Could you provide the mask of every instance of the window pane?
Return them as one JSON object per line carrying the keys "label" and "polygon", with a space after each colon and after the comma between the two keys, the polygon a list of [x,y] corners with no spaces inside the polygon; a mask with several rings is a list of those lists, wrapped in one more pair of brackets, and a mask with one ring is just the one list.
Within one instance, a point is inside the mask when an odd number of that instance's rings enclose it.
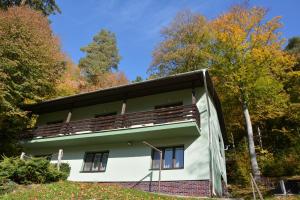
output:
{"label": "window pane", "polygon": [[107,163],[108,157],[108,153],[103,153],[102,161],[100,167],[100,171],[105,171]]}
{"label": "window pane", "polygon": [[94,159],[92,167],[92,171],[99,171],[101,159],[102,154],[100,153],[96,153]]}
{"label": "window pane", "polygon": [[183,168],[184,158],[184,149],[181,147],[177,148],[175,148],[175,168]]}
{"label": "window pane", "polygon": [[172,168],[173,158],[173,149],[171,148],[166,148],[164,154],[164,168]]}
{"label": "window pane", "polygon": [[160,155],[158,151],[154,151],[153,154],[152,168],[155,169],[159,169],[160,157]]}
{"label": "window pane", "polygon": [[90,170],[92,166],[93,156],[95,156],[91,153],[87,153],[85,157],[84,163],[85,161],[83,171],[90,171]]}

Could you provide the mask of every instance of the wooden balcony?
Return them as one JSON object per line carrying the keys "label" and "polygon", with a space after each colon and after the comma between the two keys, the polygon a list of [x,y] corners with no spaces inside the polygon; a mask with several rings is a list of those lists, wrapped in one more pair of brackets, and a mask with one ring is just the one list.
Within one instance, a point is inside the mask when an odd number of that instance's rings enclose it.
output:
{"label": "wooden balcony", "polygon": [[55,137],[59,136],[68,135],[90,133],[102,131],[107,130],[118,129],[135,128],[147,126],[151,126],[168,123],[184,121],[195,121],[200,128],[200,115],[198,109],[195,105],[180,105],[182,106],[177,106],[165,108],[161,108],[148,111],[137,112],[127,113],[122,115],[118,115],[104,116],[74,121],[70,121],[69,123],[60,123],[56,124],[39,126],[33,129],[24,131],[21,137],[25,139],[36,138]]}

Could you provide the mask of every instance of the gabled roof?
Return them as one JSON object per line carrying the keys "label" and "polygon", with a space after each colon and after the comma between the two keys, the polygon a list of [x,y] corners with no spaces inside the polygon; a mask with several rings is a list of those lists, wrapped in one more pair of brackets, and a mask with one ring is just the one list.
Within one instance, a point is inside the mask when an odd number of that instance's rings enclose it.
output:
{"label": "gabled roof", "polygon": [[[41,114],[49,112],[53,112],[61,110],[66,110],[74,108],[115,101],[125,100],[125,99],[138,97],[173,91],[203,86],[204,82],[203,77],[203,70],[198,70],[196,71],[188,72],[156,79],[148,80],[136,83],[103,89],[95,91],[49,100],[34,104],[24,106],[23,109],[30,111],[37,114]],[[225,127],[220,102],[207,71],[206,74],[209,93],[212,98],[217,110],[218,116],[221,126],[224,141],[228,141],[225,132]]]}

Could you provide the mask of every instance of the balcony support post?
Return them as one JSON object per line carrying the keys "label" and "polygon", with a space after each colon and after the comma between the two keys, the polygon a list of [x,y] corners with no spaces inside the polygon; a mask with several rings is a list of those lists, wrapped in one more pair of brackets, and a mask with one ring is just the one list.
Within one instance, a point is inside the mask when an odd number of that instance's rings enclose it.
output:
{"label": "balcony support post", "polygon": [[122,106],[121,115],[124,115],[126,111],[126,100],[123,100]]}
{"label": "balcony support post", "polygon": [[57,170],[60,171],[61,159],[62,161],[63,153],[63,149],[59,149],[57,163]]}
{"label": "balcony support post", "polygon": [[120,121],[120,125],[119,123],[118,127],[123,127],[121,128],[126,127],[126,120],[124,114],[125,116],[126,111],[126,107],[127,103],[126,105],[127,102],[125,98],[122,103],[121,114]]}
{"label": "balcony support post", "polygon": [[68,123],[70,122],[72,116],[72,112],[71,109],[68,113],[67,117],[65,122]]}
{"label": "balcony support post", "polygon": [[195,105],[196,103],[196,93],[194,88],[192,88],[192,104]]}

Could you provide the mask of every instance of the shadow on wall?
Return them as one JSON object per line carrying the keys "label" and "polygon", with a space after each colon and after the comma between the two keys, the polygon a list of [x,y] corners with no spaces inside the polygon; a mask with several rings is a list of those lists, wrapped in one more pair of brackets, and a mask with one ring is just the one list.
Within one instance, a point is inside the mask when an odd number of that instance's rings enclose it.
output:
{"label": "shadow on wall", "polygon": [[[132,145],[133,146],[125,145],[120,146],[116,145],[109,145],[104,146],[100,145],[98,146],[90,147],[86,146],[75,148],[65,148],[64,151],[63,160],[78,160],[83,159],[86,152],[96,152],[109,151],[109,158],[138,157],[142,157],[151,155],[151,149],[147,147],[145,151],[145,147],[141,145],[138,146]],[[56,148],[55,150],[49,150],[45,151],[45,153],[54,155],[52,157],[52,161],[56,161],[57,157],[54,152],[56,152]]]}
{"label": "shadow on wall", "polygon": [[[200,177],[205,177],[209,178],[209,156],[208,145],[209,145],[207,136],[208,135],[203,132],[203,129],[201,129],[201,134],[197,139],[196,143],[195,140],[191,141],[190,146],[191,144],[190,148],[188,152],[189,154],[190,160],[194,160],[193,161],[190,165],[185,165],[186,169],[189,174],[196,174]],[[196,145],[191,145],[194,141]],[[205,125],[205,122],[201,122],[204,123]]]}

